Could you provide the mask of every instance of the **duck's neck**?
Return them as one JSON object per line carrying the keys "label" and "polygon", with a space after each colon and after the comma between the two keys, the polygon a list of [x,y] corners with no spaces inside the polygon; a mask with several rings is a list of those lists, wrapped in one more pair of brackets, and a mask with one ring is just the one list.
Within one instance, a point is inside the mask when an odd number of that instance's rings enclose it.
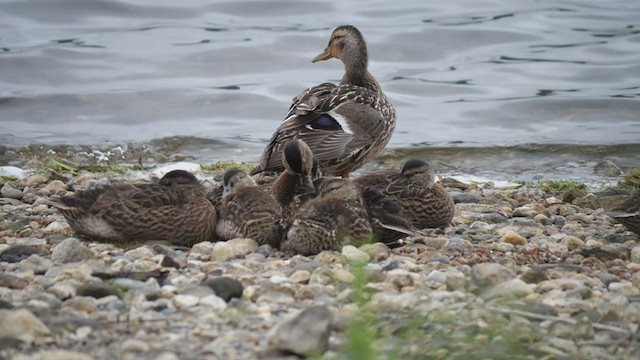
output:
{"label": "duck's neck", "polygon": [[340,84],[349,84],[361,86],[377,92],[381,91],[380,85],[375,78],[371,75],[367,69],[368,65],[368,57],[365,45],[361,45],[357,47],[349,50],[345,49],[345,53],[342,59],[344,64],[345,72]]}

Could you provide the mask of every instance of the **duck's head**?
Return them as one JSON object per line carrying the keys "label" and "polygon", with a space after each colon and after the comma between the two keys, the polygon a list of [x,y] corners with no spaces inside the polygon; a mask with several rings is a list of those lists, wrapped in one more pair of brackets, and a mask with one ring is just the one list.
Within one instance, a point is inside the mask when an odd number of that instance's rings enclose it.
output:
{"label": "duck's head", "polygon": [[324,197],[329,195],[333,196],[337,196],[343,198],[347,200],[355,199],[359,199],[359,193],[355,185],[352,181],[348,179],[338,178],[326,178],[315,182],[317,188],[317,192],[320,197]]}
{"label": "duck's head", "polygon": [[286,171],[292,175],[301,176],[302,184],[308,192],[315,192],[315,187],[313,186],[314,166],[314,162],[315,158],[311,150],[305,142],[300,140],[290,140],[285,145],[283,151],[283,161]]}
{"label": "duck's head", "polygon": [[255,180],[249,175],[245,172],[241,170],[237,169],[231,169],[224,173],[223,178],[223,190],[222,197],[224,198],[239,188],[249,186],[256,186]]}
{"label": "duck's head", "polygon": [[192,185],[199,184],[199,180],[195,176],[195,175],[185,170],[172,170],[164,175],[158,182],[161,185],[169,186],[178,185]]}
{"label": "duck's head", "polygon": [[359,30],[355,27],[351,25],[343,25],[336,28],[331,35],[328,45],[323,52],[314,58],[312,62],[327,60],[333,58],[339,59],[347,66],[354,65],[367,67],[367,46],[364,38]]}
{"label": "duck's head", "polygon": [[405,162],[401,171],[401,174],[406,177],[426,183],[433,183],[435,179],[434,171],[432,167],[429,163],[422,160],[416,159],[412,159]]}

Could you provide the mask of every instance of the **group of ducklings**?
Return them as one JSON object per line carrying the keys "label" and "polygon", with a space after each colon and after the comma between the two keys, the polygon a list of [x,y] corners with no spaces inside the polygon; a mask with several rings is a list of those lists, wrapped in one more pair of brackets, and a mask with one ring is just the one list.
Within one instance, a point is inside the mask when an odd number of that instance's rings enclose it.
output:
{"label": "group of ducklings", "polygon": [[303,140],[289,140],[283,148],[282,161],[286,170],[280,173],[261,173],[253,176],[235,168],[224,173],[222,185],[207,192],[194,175],[184,170],[175,170],[168,173],[156,183],[121,183],[91,190],[77,191],[73,196],[63,198],[56,204],[76,233],[89,238],[117,243],[166,239],[175,244],[189,246],[202,241],[222,241],[240,237],[253,239],[260,244],[268,244],[285,252],[310,255],[326,250],[338,250],[345,244],[360,244],[373,239],[391,244],[400,238],[416,233],[423,228],[443,228],[450,222],[454,212],[453,200],[440,184],[434,182],[434,174],[428,163],[420,160],[408,160],[400,172],[386,171],[364,175],[354,179],[334,177],[322,177],[318,168],[319,163]]}

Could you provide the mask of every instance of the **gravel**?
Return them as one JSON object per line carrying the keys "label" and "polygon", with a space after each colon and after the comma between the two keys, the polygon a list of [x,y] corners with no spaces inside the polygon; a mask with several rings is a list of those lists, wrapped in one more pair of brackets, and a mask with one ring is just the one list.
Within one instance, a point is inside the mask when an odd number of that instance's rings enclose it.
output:
{"label": "gravel", "polygon": [[149,243],[126,248],[76,238],[58,211],[46,205],[47,197],[65,195],[80,179],[64,182],[35,174],[3,186],[0,215],[0,358],[92,359],[131,358],[150,359],[219,358],[229,359],[284,358],[322,353],[328,359],[345,358],[357,343],[361,352],[371,341],[376,352],[382,356],[398,352],[405,358],[458,358],[473,352],[484,358],[595,358],[612,359],[640,357],[636,334],[640,324],[640,239],[609,218],[593,194],[583,194],[566,204],[561,196],[535,188],[474,190],[469,194],[457,192],[456,215],[448,229],[428,232],[423,237],[406,239],[406,245],[392,249],[381,243],[343,247],[340,252],[326,251],[314,256],[290,256],[249,239],[196,243],[191,249]]}

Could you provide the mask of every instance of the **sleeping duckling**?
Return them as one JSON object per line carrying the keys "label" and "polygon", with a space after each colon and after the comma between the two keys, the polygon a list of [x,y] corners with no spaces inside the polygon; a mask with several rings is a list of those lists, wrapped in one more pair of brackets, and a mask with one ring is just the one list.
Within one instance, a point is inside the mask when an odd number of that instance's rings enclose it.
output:
{"label": "sleeping duckling", "polygon": [[284,228],[284,222],[282,214],[282,208],[275,198],[268,192],[258,188],[254,179],[242,170],[233,169],[226,172],[223,177],[223,188],[222,199],[219,210],[219,217],[215,232],[222,241],[240,237],[251,238],[261,244],[268,244],[276,248],[279,247]]}
{"label": "sleeping duckling", "polygon": [[340,250],[343,245],[369,241],[372,235],[372,230],[367,213],[359,193],[353,183],[349,179],[329,178],[316,181],[318,197],[309,201],[303,205],[294,216],[292,223],[287,233],[287,237],[282,247],[283,251],[289,251],[304,255],[313,255],[325,250]]}
{"label": "sleeping duckling", "polygon": [[435,176],[432,168],[427,162],[413,158],[405,163],[400,173],[384,172],[361,176],[353,181],[361,189],[369,187],[379,189],[389,196],[394,197],[402,207],[404,213],[414,226],[419,229],[432,228],[445,228],[450,222],[453,217],[455,210],[453,199],[441,185],[435,182]]}
{"label": "sleeping duckling", "polygon": [[158,184],[144,183],[119,183],[89,190],[80,190],[51,204],[57,208],[67,220],[74,231],[79,235],[86,238],[100,241],[120,243],[133,243],[152,240],[167,240],[176,245],[190,246],[198,242],[212,240],[217,220],[216,210],[204,195],[204,190],[195,176],[185,170],[175,170],[164,175]]}

